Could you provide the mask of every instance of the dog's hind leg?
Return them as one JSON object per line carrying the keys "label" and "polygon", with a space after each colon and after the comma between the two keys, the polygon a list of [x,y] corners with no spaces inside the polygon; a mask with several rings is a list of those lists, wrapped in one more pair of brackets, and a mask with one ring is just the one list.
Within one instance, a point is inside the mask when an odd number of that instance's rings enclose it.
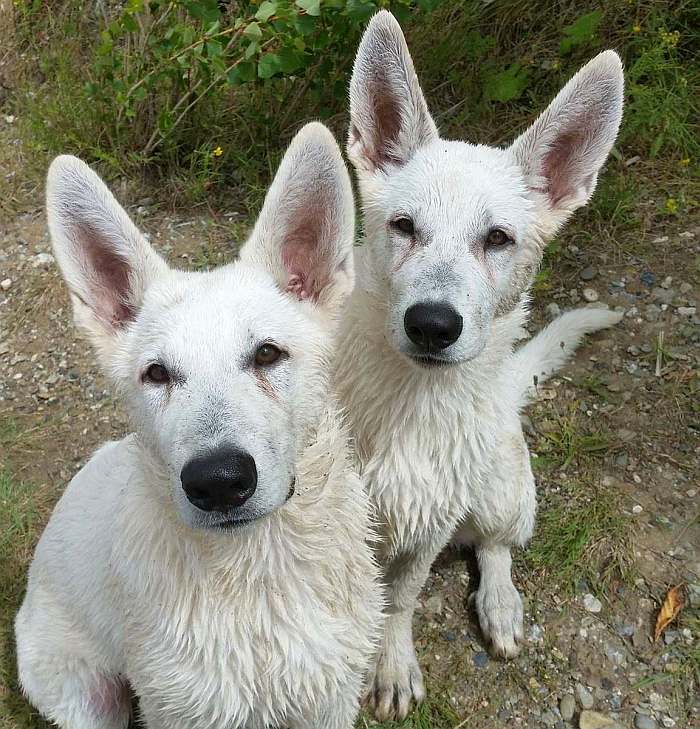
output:
{"label": "dog's hind leg", "polygon": [[453,539],[453,543],[474,546],[480,574],[479,589],[469,597],[475,606],[482,632],[490,640],[493,652],[499,656],[509,658],[517,655],[523,636],[523,613],[522,600],[512,580],[511,569],[511,546],[524,546],[532,534],[535,514],[535,486],[529,463],[529,455],[521,431],[516,435],[504,438],[505,452],[500,453],[486,488],[480,493],[474,495],[473,506],[468,518],[463,521]]}
{"label": "dog's hind leg", "polygon": [[19,612],[15,624],[17,644],[18,675],[23,691],[32,704],[46,717],[64,729],[127,729],[131,711],[128,686],[120,676],[111,672],[96,645],[77,629],[75,624],[42,588],[34,587]]}

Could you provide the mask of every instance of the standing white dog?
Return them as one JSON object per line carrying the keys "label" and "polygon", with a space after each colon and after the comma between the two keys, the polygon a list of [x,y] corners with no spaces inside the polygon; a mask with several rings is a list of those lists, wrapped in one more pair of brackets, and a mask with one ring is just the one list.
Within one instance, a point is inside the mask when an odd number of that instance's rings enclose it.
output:
{"label": "standing white dog", "polygon": [[352,468],[336,405],[328,396],[328,374],[337,317],[353,283],[354,208],[349,178],[335,141],[322,124],[310,124],[296,136],[285,156],[240,262],[206,273],[173,271],[152,249],[98,177],[86,165],[73,157],[59,157],[48,172],[48,219],[56,256],[71,292],[76,320],[89,333],[104,367],[125,397],[137,431],[123,440],[104,445],[70,483],[39,542],[30,571],[27,594],[16,621],[19,678],[28,697],[44,715],[66,729],[121,729],[129,723],[129,684],[137,695],[146,726],[152,729],[350,729],[357,713],[363,680],[380,635],[382,599],[372,555],[365,542],[369,527],[367,498]]}
{"label": "standing white dog", "polygon": [[620,60],[614,52],[601,53],[568,83],[537,121],[506,150],[441,139],[423,97],[401,29],[391,14],[381,11],[370,23],[359,48],[350,88],[351,116],[348,153],[356,169],[362,197],[366,250],[358,266],[358,282],[339,349],[337,386],[348,412],[362,470],[384,532],[379,554],[389,591],[387,625],[368,699],[380,719],[405,717],[413,700],[422,701],[425,691],[412,640],[412,620],[416,599],[436,555],[454,537],[474,545],[482,579],[475,600],[481,627],[498,655],[513,656],[522,633],[522,601],[511,579],[511,545],[523,545],[532,534],[536,503],[528,450],[521,431],[519,412],[536,375],[541,380],[558,367],[575,348],[584,334],[617,323],[619,314],[589,309],[567,313],[519,351],[513,351],[527,317],[527,292],[546,245],[575,209],[585,204],[594,191],[597,176],[615,140],[622,113],[623,79]]}

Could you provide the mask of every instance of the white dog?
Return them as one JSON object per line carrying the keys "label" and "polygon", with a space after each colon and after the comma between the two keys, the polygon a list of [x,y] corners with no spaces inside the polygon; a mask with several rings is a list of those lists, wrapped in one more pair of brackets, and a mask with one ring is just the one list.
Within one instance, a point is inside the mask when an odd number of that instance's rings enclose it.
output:
{"label": "white dog", "polygon": [[423,97],[401,29],[391,14],[382,11],[372,19],[359,48],[350,88],[351,114],[348,153],[356,169],[362,198],[366,249],[358,265],[358,282],[339,348],[337,386],[348,413],[362,471],[384,532],[379,554],[389,589],[387,625],[368,699],[379,719],[404,718],[413,699],[424,699],[424,685],[412,642],[412,617],[416,599],[436,555],[453,538],[474,545],[482,579],[474,600],[481,626],[497,655],[514,656],[522,631],[522,601],[511,579],[511,546],[525,544],[533,531],[536,491],[518,415],[536,375],[541,380],[559,366],[576,347],[584,333],[612,325],[621,318],[616,313],[589,309],[567,313],[517,353],[512,352],[527,319],[527,291],[545,246],[575,209],[585,204],[594,191],[596,179],[616,137],[622,111],[623,81],[620,58],[610,50],[596,57],[569,82],[537,121],[506,150],[441,139]]}
{"label": "white dog", "polygon": [[28,698],[45,716],[67,729],[119,729],[129,722],[128,684],[135,690],[146,727],[180,729],[350,729],[357,714],[362,685],[381,631],[382,599],[371,549],[367,548],[368,500],[353,469],[338,411],[327,390],[337,316],[353,285],[354,212],[350,181],[335,141],[321,124],[310,124],[296,136],[285,156],[240,262],[206,273],[174,271],[154,252],[98,177],[77,158],[58,157],[48,175],[48,217],[56,256],[71,292],[76,320],[89,333],[104,367],[125,397],[137,431],[123,440],[104,445],[70,483],[39,542],[30,571],[27,594],[16,621],[19,678]]}

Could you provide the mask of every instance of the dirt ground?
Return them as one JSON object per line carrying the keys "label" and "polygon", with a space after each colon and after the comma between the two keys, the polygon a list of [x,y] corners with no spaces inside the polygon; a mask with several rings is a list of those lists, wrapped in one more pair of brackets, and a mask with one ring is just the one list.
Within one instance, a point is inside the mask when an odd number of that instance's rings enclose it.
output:
{"label": "dirt ground", "polygon": [[[533,332],[562,308],[605,304],[626,312],[617,328],[590,338],[559,378],[546,385],[524,419],[539,481],[539,530],[530,548],[516,558],[516,580],[526,600],[526,640],[520,657],[510,662],[495,661],[488,654],[466,599],[474,573],[468,554],[445,553],[434,566],[416,618],[416,639],[430,694],[430,702],[405,725],[418,727],[575,726],[587,729],[617,725],[645,729],[699,726],[698,688],[700,629],[699,389],[700,337],[700,221],[673,220],[645,231],[647,243],[639,257],[578,249],[575,235],[564,234],[546,287],[535,296]],[[4,539],[2,559],[13,565],[2,570],[3,614],[1,619],[0,727],[44,727],[16,692],[10,622],[19,602],[30,549],[62,488],[101,440],[128,432],[126,417],[97,369],[93,355],[73,329],[68,299],[51,254],[42,210],[37,208],[0,221],[0,468],[15,484],[3,498],[22,499],[29,517],[20,519],[21,550]],[[234,214],[191,218],[160,212],[148,198],[129,208],[157,248],[179,266],[202,267],[228,260],[243,226]],[[684,610],[656,642],[653,638],[655,618],[668,589],[682,584]],[[0,507],[11,514],[14,502]]]}

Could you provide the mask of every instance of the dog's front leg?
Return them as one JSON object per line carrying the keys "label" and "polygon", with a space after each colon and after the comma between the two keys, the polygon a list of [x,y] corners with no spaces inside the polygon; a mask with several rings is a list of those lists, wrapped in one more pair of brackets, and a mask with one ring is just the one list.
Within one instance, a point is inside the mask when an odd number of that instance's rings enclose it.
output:
{"label": "dog's front leg", "polygon": [[508,437],[504,437],[501,442],[505,445],[497,458],[486,488],[473,494],[473,506],[469,517],[463,521],[452,542],[471,545],[475,550],[480,574],[479,589],[469,597],[475,606],[482,632],[490,642],[494,654],[507,658],[517,655],[523,636],[523,606],[521,597],[513,583],[511,572],[511,546],[525,546],[533,531],[536,507],[534,479],[530,468],[529,454],[520,431]]}
{"label": "dog's front leg", "polygon": [[449,536],[445,535],[444,542],[432,544],[409,555],[399,555],[385,565],[385,577],[388,595],[387,616],[384,633],[374,670],[369,682],[365,702],[374,712],[378,720],[402,720],[408,715],[412,702],[421,703],[426,696],[422,675],[415,652],[412,631],[412,620],[418,595],[425,582],[432,563]]}

